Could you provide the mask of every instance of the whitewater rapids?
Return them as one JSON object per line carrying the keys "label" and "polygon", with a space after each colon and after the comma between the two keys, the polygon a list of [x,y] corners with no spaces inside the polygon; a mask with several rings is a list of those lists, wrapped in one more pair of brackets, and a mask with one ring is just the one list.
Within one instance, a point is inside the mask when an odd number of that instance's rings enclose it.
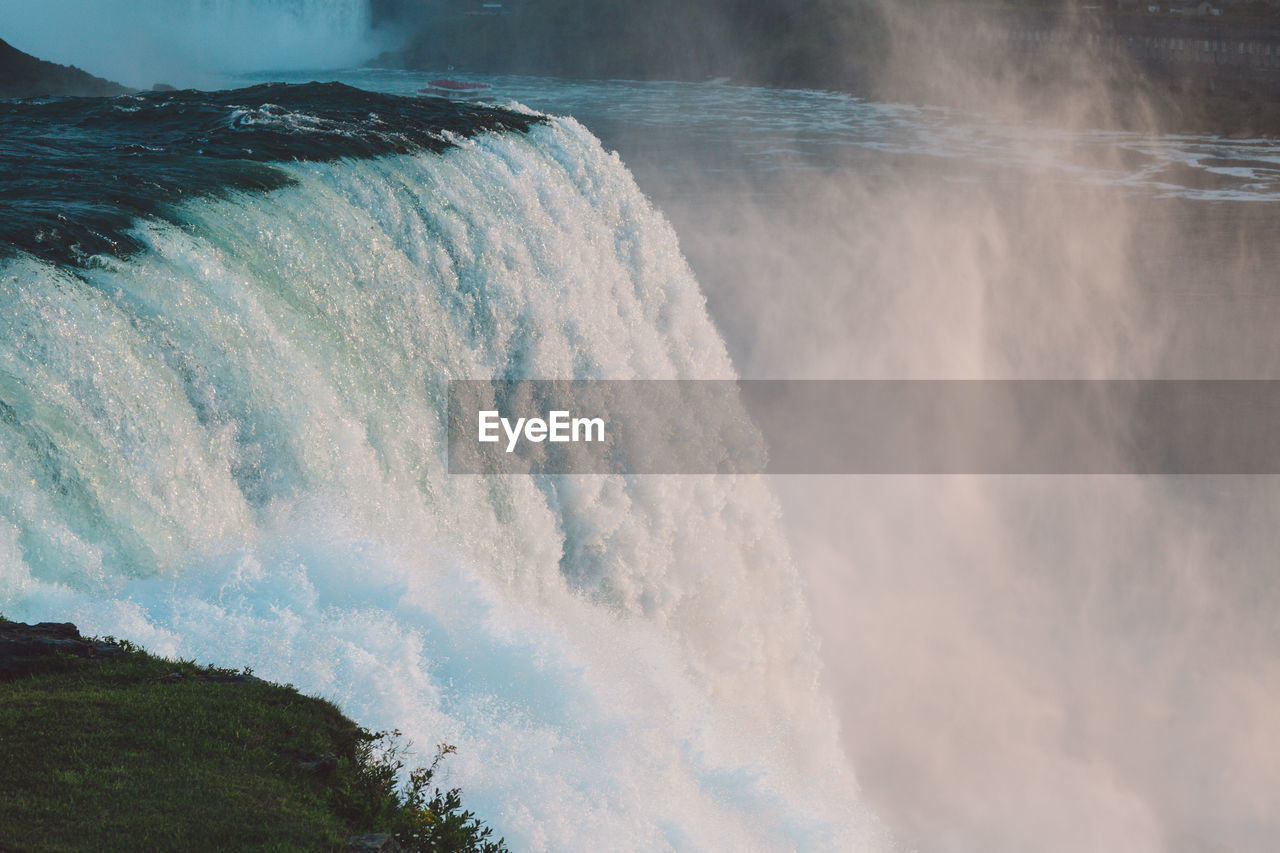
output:
{"label": "whitewater rapids", "polygon": [[425,764],[439,741],[457,745],[443,779],[516,850],[852,850],[884,847],[881,830],[859,798],[820,679],[816,643],[772,497],[758,477],[461,477],[445,472],[445,387],[450,378],[733,378],[732,366],[671,228],[641,193],[620,161],[572,119],[556,118],[528,129],[449,138],[448,150],[279,164],[288,184],[268,192],[237,189],[180,202],[164,216],[139,217],[128,234],[142,249],[122,259],[103,254],[78,267],[19,252],[0,262],[0,608],[9,619],[74,621],[86,632],[128,638],[157,653],[253,671],[333,700],[365,726],[403,730]]}

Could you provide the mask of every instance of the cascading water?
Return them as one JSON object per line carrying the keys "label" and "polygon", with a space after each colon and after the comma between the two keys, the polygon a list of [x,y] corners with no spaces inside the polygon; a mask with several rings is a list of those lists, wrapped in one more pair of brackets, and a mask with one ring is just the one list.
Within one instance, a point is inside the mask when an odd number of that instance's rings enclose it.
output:
{"label": "cascading water", "polygon": [[181,86],[212,84],[228,73],[293,69],[327,69],[356,66],[385,48],[372,33],[369,0],[42,0],[38,3],[21,0],[0,0],[0,36],[20,49],[44,59],[77,66],[127,85],[146,88],[159,81]]}
{"label": "cascading water", "polygon": [[[121,100],[94,120],[97,139],[170,120],[145,151],[108,146],[143,158],[155,180],[134,187],[126,224],[91,210],[83,228],[57,231],[64,218],[2,221],[9,243],[0,278],[0,609],[8,618],[73,620],[89,632],[127,637],[156,652],[253,670],[332,699],[366,726],[399,728],[425,752],[439,740],[458,745],[447,779],[517,849],[863,849],[881,843],[841,753],[795,571],[778,528],[776,503],[756,477],[464,477],[445,472],[444,395],[448,378],[729,378],[733,370],[670,227],[639,191],[624,166],[576,122],[440,105],[434,122],[475,123],[471,131],[430,131],[414,102],[330,87],[269,87],[197,102],[191,94]],[[226,183],[185,199],[159,197],[164,173],[195,160]],[[90,232],[117,252],[61,249]],[[373,111],[398,110],[405,132],[389,133]],[[294,162],[262,154],[283,139],[293,140]],[[11,115],[6,153],[23,150]]]}

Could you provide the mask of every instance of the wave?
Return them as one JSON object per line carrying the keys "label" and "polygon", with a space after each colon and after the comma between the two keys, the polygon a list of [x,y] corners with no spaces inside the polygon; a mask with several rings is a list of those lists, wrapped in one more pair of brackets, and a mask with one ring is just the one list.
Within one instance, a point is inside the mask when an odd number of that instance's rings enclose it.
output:
{"label": "wave", "polygon": [[462,477],[445,472],[445,382],[452,378],[732,378],[731,364],[671,228],[641,193],[620,160],[571,118],[540,118],[520,128],[489,126],[440,146],[261,164],[279,178],[268,191],[231,183],[151,212],[130,212],[132,252],[69,261],[16,248],[0,266],[0,611],[12,618],[72,619],[88,631],[126,637],[160,653],[243,667],[333,699],[365,725],[403,730],[427,758],[439,740],[459,746],[446,780],[517,849],[854,850],[883,844],[841,751],[798,578],[779,530],[777,505],[761,480],[750,477]]}

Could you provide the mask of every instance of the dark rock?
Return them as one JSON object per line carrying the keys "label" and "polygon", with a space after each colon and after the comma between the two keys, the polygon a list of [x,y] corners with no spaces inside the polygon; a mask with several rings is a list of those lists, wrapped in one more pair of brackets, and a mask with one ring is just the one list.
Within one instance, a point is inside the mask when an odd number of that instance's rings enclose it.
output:
{"label": "dark rock", "polygon": [[329,779],[336,771],[340,761],[337,756],[331,753],[324,753],[319,758],[311,760],[298,759],[297,764],[301,770],[312,773],[322,779]]}
{"label": "dark rock", "polygon": [[0,622],[0,678],[10,678],[30,672],[38,668],[41,659],[58,653],[99,660],[111,659],[123,653],[123,649],[115,644],[82,638],[75,624],[46,622],[33,625],[13,622]]}
{"label": "dark rock", "polygon": [[157,82],[152,87],[152,91],[157,92],[170,92],[177,91],[176,87],[170,84]]}
{"label": "dark rock", "polygon": [[392,835],[384,834],[366,834],[348,838],[344,849],[350,851],[378,851],[378,853],[398,853],[402,848]]}
{"label": "dark rock", "polygon": [[234,684],[267,683],[262,679],[247,673],[217,672],[205,672],[200,674],[200,678],[205,681],[222,684]]}
{"label": "dark rock", "polygon": [[0,98],[20,98],[44,96],[113,96],[129,93],[133,91],[110,81],[99,78],[72,66],[65,66],[41,60],[27,54],[0,40]]}

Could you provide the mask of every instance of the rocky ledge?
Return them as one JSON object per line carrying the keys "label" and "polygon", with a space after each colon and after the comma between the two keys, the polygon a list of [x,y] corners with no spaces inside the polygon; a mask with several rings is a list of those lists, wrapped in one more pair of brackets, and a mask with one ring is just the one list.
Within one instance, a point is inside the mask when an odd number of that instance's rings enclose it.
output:
{"label": "rocky ledge", "polygon": [[59,653],[78,657],[105,660],[119,656],[125,651],[121,646],[110,642],[82,637],[76,626],[70,623],[42,622],[34,625],[14,622],[0,622],[0,679],[15,677],[35,670],[42,659]]}

